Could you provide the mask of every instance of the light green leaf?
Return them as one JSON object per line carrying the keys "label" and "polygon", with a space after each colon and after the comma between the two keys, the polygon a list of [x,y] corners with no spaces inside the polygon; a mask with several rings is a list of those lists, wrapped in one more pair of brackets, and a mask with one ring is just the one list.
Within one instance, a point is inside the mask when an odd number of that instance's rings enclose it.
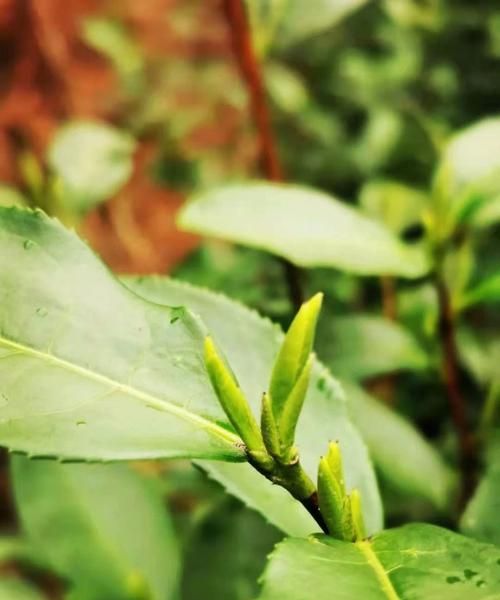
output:
{"label": "light green leaf", "polygon": [[32,586],[26,582],[12,577],[0,578],[0,600],[42,600],[47,597],[44,596]]}
{"label": "light green leaf", "polygon": [[474,287],[465,292],[460,308],[466,308],[479,303],[495,303],[500,301],[500,273],[496,273],[480,282]]}
{"label": "light green leaf", "polygon": [[203,361],[203,342],[206,332],[197,318],[181,308],[165,308],[145,302],[120,284],[76,235],[41,213],[3,208],[0,214],[0,444],[29,454],[91,460],[120,460],[150,458],[193,457],[244,460],[238,437],[226,428],[227,421],[210,385]]}
{"label": "light green leaf", "polygon": [[422,524],[412,524],[399,528],[385,531],[366,541],[349,543],[322,536],[300,539],[289,538],[279,545],[271,557],[264,575],[263,591],[258,600],[304,600],[314,597],[314,600],[359,600],[492,600],[500,596],[500,549],[487,544],[483,544],[438,527]]}
{"label": "light green leaf", "polygon": [[[201,316],[218,346],[224,353],[255,413],[260,409],[261,394],[267,388],[273,363],[283,338],[280,329],[243,306],[220,295],[164,278],[148,277],[125,281],[135,291],[151,301],[173,305],[183,304]],[[342,449],[347,489],[359,488],[363,498],[367,527],[370,533],[381,528],[381,507],[372,469],[363,444],[347,417],[344,399],[337,383],[319,362],[314,363],[310,385],[298,423],[296,440],[302,463],[311,478],[315,479],[319,457],[323,454],[330,440],[339,440]],[[296,535],[317,531],[317,527],[301,505],[284,503],[283,490],[252,471],[248,465],[225,465],[213,463],[208,469],[211,476],[248,504],[258,509],[273,523],[288,533]]]}
{"label": "light green leaf", "polygon": [[132,159],[135,143],[129,135],[107,124],[90,121],[73,121],[65,125],[56,132],[48,151],[48,162],[63,184],[62,201],[77,212],[86,212],[102,201],[107,199],[117,192],[131,175],[133,166]]}
{"label": "light green leaf", "polygon": [[[446,148],[436,175],[435,187],[438,192],[441,211],[445,211],[447,221],[451,223],[465,220],[473,224],[477,215],[480,227],[482,218],[478,215],[484,210],[488,210],[488,203],[497,201],[500,193],[500,118],[494,117],[481,120],[459,132],[452,137]],[[443,213],[439,214],[437,218],[443,219]]]}
{"label": "light green leaf", "polygon": [[495,441],[491,446],[487,460],[486,472],[480,482],[461,519],[461,530],[465,534],[483,541],[500,546],[500,521],[498,517],[500,509],[500,446],[497,432]]}
{"label": "light green leaf", "polygon": [[421,371],[428,367],[428,357],[409,331],[399,324],[378,316],[358,315],[343,317],[335,317],[327,322],[322,322],[317,332],[319,356],[329,365],[334,373],[346,378],[361,379],[403,370]]}
{"label": "light green leaf", "polygon": [[348,399],[349,412],[352,420],[362,434],[375,464],[388,483],[395,489],[405,494],[427,499],[440,510],[448,509],[456,481],[455,476],[436,450],[415,428],[411,423],[352,383],[342,382]]}
{"label": "light green leaf", "polygon": [[278,40],[280,45],[287,46],[297,43],[311,36],[324,32],[333,27],[350,14],[365,4],[368,0],[311,0],[305,4],[302,0],[289,0],[286,6],[286,10]]}
{"label": "light green leaf", "polygon": [[26,205],[26,201],[23,195],[19,190],[14,187],[0,183],[0,206],[9,206],[16,205],[21,206]]}
{"label": "light green leaf", "polygon": [[397,234],[403,233],[405,229],[422,221],[423,213],[428,201],[426,194],[401,182],[390,180],[372,180],[363,186],[360,195],[360,206],[369,216],[379,219]]}
{"label": "light green leaf", "polygon": [[116,600],[167,600],[176,598],[179,575],[179,552],[171,524],[160,496],[155,493],[151,485],[125,465],[62,464],[46,460],[32,460],[16,455],[11,462],[16,502],[23,526],[32,543],[55,571],[69,581],[71,598],[98,600],[109,598]]}
{"label": "light green leaf", "polygon": [[300,266],[309,267],[333,267],[362,275],[385,274],[412,278],[422,276],[428,269],[427,260],[421,249],[405,245],[379,223],[370,219],[352,207],[322,192],[305,187],[293,185],[262,183],[248,183],[222,187],[201,194],[193,198],[180,213],[179,224],[186,230],[231,241],[271,252],[283,257]]}

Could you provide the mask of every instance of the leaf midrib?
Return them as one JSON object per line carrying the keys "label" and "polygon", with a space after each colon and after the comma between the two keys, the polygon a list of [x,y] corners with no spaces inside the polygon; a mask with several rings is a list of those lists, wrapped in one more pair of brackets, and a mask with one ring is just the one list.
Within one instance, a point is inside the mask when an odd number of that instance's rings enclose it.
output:
{"label": "leaf midrib", "polygon": [[362,541],[354,543],[364,557],[371,568],[374,572],[383,592],[388,599],[389,600],[403,600],[396,591],[388,575],[386,570],[373,549],[370,541]]}
{"label": "leaf midrib", "polygon": [[16,350],[22,353],[50,363],[89,379],[112,387],[116,391],[122,391],[140,400],[150,407],[168,413],[199,426],[201,429],[205,430],[229,444],[236,445],[241,442],[239,437],[213,422],[203,417],[191,412],[179,406],[163,400],[123,383],[118,382],[111,378],[100,373],[95,372],[51,354],[21,344],[0,336],[0,345]]}

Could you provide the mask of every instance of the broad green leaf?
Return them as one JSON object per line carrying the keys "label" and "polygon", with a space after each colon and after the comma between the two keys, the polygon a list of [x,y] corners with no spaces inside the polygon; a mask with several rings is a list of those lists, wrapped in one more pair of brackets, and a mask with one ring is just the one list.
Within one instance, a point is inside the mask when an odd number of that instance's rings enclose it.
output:
{"label": "broad green leaf", "polygon": [[[262,392],[267,388],[273,363],[283,338],[279,328],[243,306],[220,295],[164,278],[147,277],[127,280],[134,290],[149,300],[160,303],[174,305],[182,304],[201,316],[218,346],[227,358],[246,396],[256,413],[260,406]],[[371,533],[381,527],[381,508],[375,480],[364,446],[348,419],[344,399],[337,383],[317,361],[313,367],[310,386],[298,424],[296,439],[302,461],[311,478],[315,479],[319,457],[324,453],[330,440],[339,440],[344,460],[347,488],[359,487],[363,498],[367,527]],[[317,526],[299,504],[284,503],[283,491],[255,473],[248,465],[222,465],[211,463],[208,473],[245,502],[261,511],[272,523],[294,536],[317,531]]]}
{"label": "broad green leaf", "polygon": [[411,423],[352,383],[342,382],[348,399],[348,407],[351,419],[362,434],[375,464],[388,483],[395,489],[404,494],[427,499],[436,507],[441,510],[448,508],[456,481],[451,469],[446,465],[436,450],[416,429]]}
{"label": "broad green leaf", "polygon": [[265,565],[267,555],[272,551],[273,547],[283,536],[279,531],[265,522],[261,516],[242,507],[231,499],[231,503],[225,501],[219,509],[202,522],[189,542],[184,563],[184,576],[182,582],[182,600],[198,600],[202,598],[218,600],[248,600],[256,597],[259,591],[257,580]]}
{"label": "broad green leaf", "polygon": [[43,595],[28,583],[19,579],[12,577],[0,578],[0,600],[42,600],[47,597]]}
{"label": "broad green leaf", "polygon": [[347,543],[323,535],[306,539],[288,539],[277,546],[264,573],[262,593],[258,600],[309,600],[341,600],[492,600],[500,596],[500,549],[488,544],[484,544],[432,525],[412,524],[383,532],[366,541]]}
{"label": "broad green leaf", "polygon": [[193,457],[244,460],[238,437],[226,428],[226,419],[213,392],[203,363],[203,342],[206,332],[197,318],[181,308],[167,308],[151,304],[138,297],[116,280],[77,236],[41,213],[12,209],[0,209],[0,445],[29,454],[91,460],[120,460],[150,458]]}
{"label": "broad green leaf", "polygon": [[161,498],[148,482],[125,465],[77,464],[63,464],[47,460],[30,460],[23,456],[13,456],[12,471],[16,502],[24,530],[35,547],[54,570],[69,582],[71,598],[86,600],[102,600],[107,597],[116,600],[167,600],[176,598],[179,581],[179,552],[172,527]]}
{"label": "broad green leaf", "polygon": [[362,379],[387,373],[408,370],[420,371],[428,367],[428,357],[409,331],[399,324],[378,316],[358,315],[343,317],[334,317],[321,323],[317,333],[319,355],[334,373],[347,378]]}
{"label": "broad green leaf", "polygon": [[466,308],[479,303],[495,303],[500,301],[500,273],[496,273],[480,282],[474,287],[465,292],[461,305],[461,308]]}
{"label": "broad green leaf", "polygon": [[497,432],[495,441],[491,446],[487,460],[486,472],[480,482],[461,519],[461,528],[462,532],[474,538],[500,546],[500,521],[498,517],[500,509],[500,446]]}
{"label": "broad green leaf", "polygon": [[107,124],[91,121],[73,121],[65,125],[56,132],[48,151],[48,160],[51,167],[63,183],[62,201],[77,212],[86,212],[102,201],[108,199],[120,189],[132,173],[132,156],[135,146],[133,139],[127,134]]}
{"label": "broad green leaf", "polygon": [[302,267],[333,267],[362,275],[384,274],[399,275],[410,278],[422,276],[428,269],[427,260],[421,249],[402,244],[392,233],[379,223],[370,219],[352,207],[324,193],[310,188],[293,185],[262,183],[247,183],[214,189],[193,198],[180,213],[179,223],[184,229],[272,252]]}

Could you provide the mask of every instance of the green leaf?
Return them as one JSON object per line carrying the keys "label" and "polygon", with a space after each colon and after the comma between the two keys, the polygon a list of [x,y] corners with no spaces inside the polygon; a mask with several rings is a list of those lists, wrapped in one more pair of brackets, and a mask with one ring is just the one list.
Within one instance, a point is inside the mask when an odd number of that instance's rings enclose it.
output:
{"label": "green leaf", "polygon": [[16,205],[21,206],[26,205],[26,200],[23,195],[19,190],[14,187],[0,183],[0,206],[9,206]]}
{"label": "green leaf", "polygon": [[203,358],[203,343],[206,332],[197,318],[183,308],[167,308],[151,304],[138,297],[116,280],[77,236],[41,213],[12,209],[0,209],[0,424],[0,444],[28,454],[92,460],[120,460],[150,458],[193,457],[244,460],[238,437],[227,429],[227,421],[210,385]]}
{"label": "green leaf", "polygon": [[[487,209],[488,203],[497,201],[500,193],[500,118],[488,118],[475,123],[454,135],[447,145],[437,172],[435,186],[441,203],[440,210],[447,213],[447,220],[452,223],[465,220],[473,224],[476,216],[483,210]],[[483,217],[479,217],[479,226],[481,221]],[[442,214],[437,217],[443,218]]]}
{"label": "green leaf", "polygon": [[263,590],[258,600],[304,600],[312,597],[316,600],[332,600],[336,598],[371,600],[466,600],[490,600],[500,596],[500,549],[487,544],[483,544],[438,527],[422,524],[413,524],[385,531],[368,540],[354,543],[346,543],[327,536],[319,536],[306,539],[288,539],[278,545],[270,560],[263,579]]}
{"label": "green leaf", "polygon": [[427,196],[422,191],[408,186],[400,182],[391,180],[372,180],[363,186],[360,195],[360,207],[370,216],[380,220],[388,226],[396,234],[404,233],[405,229],[422,221],[424,211],[428,203]]}
{"label": "green leaf", "polygon": [[313,0],[306,4],[301,0],[289,0],[286,6],[286,10],[279,36],[278,41],[280,45],[287,46],[295,44],[311,36],[319,34],[337,25],[340,21],[365,4],[368,0]]}
{"label": "green leaf", "polygon": [[125,465],[111,465],[63,464],[46,460],[31,460],[21,456],[14,456],[12,468],[15,496],[23,527],[33,544],[54,570],[69,581],[71,597],[89,600],[108,598],[128,600],[167,600],[176,598],[179,574],[179,552],[172,527],[161,498],[149,483]]}
{"label": "green leaf", "polygon": [[479,303],[495,303],[500,301],[500,273],[496,273],[489,277],[484,279],[474,287],[468,290],[463,297],[460,308],[467,308]]}
{"label": "green leaf", "polygon": [[[125,280],[135,291],[153,302],[174,305],[183,304],[201,316],[218,346],[227,358],[244,393],[256,414],[259,409],[262,393],[266,388],[274,358],[283,339],[283,335],[276,326],[245,307],[220,295],[164,278],[148,277]],[[311,382],[297,428],[296,441],[302,464],[311,478],[315,479],[318,461],[330,440],[339,440],[342,448],[347,489],[359,488],[363,498],[367,528],[371,534],[381,527],[381,507],[372,469],[363,444],[349,421],[343,396],[337,384],[321,364],[315,361],[311,376]],[[295,517],[285,514],[287,509],[283,503],[283,490],[271,484],[245,465],[220,465],[214,463],[210,468],[210,475],[226,486],[232,473],[241,472],[241,480],[236,480],[230,491],[244,500],[263,512],[271,522],[292,535],[318,530],[302,506],[295,503],[294,514],[304,511],[296,525],[289,526]],[[261,493],[263,505],[259,505]]]}
{"label": "green leaf", "polygon": [[48,162],[63,184],[63,202],[77,212],[86,212],[102,201],[107,199],[117,192],[129,178],[133,169],[132,156],[136,144],[129,135],[107,124],[90,121],[74,121],[65,125],[56,132],[48,151]]}
{"label": "green leaf", "polygon": [[498,431],[488,452],[486,471],[479,484],[463,515],[460,523],[462,532],[471,537],[500,546],[500,522],[498,517],[500,508],[500,447]]}
{"label": "green leaf", "polygon": [[358,314],[354,316],[336,317],[323,321],[318,329],[318,352],[323,361],[329,365],[334,373],[347,378],[362,379],[403,370],[421,371],[429,367],[429,358],[409,331],[399,324],[382,317]]}
{"label": "green leaf", "polygon": [[261,516],[238,505],[231,499],[231,503],[224,502],[219,510],[203,521],[190,541],[186,554],[181,596],[183,600],[200,600],[201,598],[223,600],[248,600],[257,596],[259,591],[257,580],[265,565],[266,557],[271,551],[276,542],[282,538],[282,534],[263,520]]}
{"label": "green leaf", "polygon": [[456,482],[452,472],[432,445],[424,439],[411,423],[352,383],[342,382],[348,399],[348,407],[351,418],[361,433],[369,449],[375,465],[392,487],[405,494],[427,499],[439,509],[448,508]]}
{"label": "green leaf", "polygon": [[0,600],[42,600],[47,597],[44,596],[28,583],[12,577],[0,578]]}
{"label": "green leaf", "polygon": [[248,183],[218,188],[196,196],[181,211],[179,221],[181,227],[190,231],[219,238],[268,251],[283,257],[300,266],[307,267],[333,267],[361,275],[386,274],[412,278],[422,276],[429,269],[423,250],[402,243],[387,229],[346,204],[322,192],[305,187],[293,185],[262,183]]}

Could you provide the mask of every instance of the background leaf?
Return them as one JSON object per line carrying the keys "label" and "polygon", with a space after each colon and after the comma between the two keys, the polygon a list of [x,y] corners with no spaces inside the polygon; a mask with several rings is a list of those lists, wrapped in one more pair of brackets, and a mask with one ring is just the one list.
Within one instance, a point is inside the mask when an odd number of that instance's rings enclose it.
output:
{"label": "background leaf", "polygon": [[384,226],[338,200],[320,191],[294,185],[259,183],[250,183],[243,185],[232,185],[212,190],[194,197],[180,212],[179,223],[184,229],[272,252],[304,267],[333,267],[362,275],[389,274],[412,278],[422,276],[428,269],[427,261],[421,249],[403,244]]}
{"label": "background leaf", "polygon": [[430,365],[427,355],[409,331],[399,324],[379,316],[357,314],[353,316],[334,317],[322,320],[317,332],[318,350],[321,358],[339,376],[356,379],[362,379],[382,374],[406,370],[422,371]]}
{"label": "background leaf", "polygon": [[288,539],[277,547],[264,574],[264,587],[259,600],[303,600],[309,597],[313,589],[315,600],[330,600],[334,597],[370,600],[414,600],[418,599],[469,600],[488,600],[500,595],[500,548],[477,542],[452,532],[431,525],[413,524],[399,528],[385,531],[364,542],[348,543],[324,536],[312,537],[308,539]]}
{"label": "background leaf", "polygon": [[170,520],[161,499],[147,482],[125,465],[60,464],[54,461],[28,459],[17,455],[11,461],[16,502],[23,526],[33,544],[54,570],[70,582],[71,598],[86,600],[100,600],[107,598],[130,600],[165,600],[176,598],[179,575],[179,552]]}
{"label": "background leaf", "polygon": [[427,499],[437,508],[443,510],[449,507],[456,480],[451,470],[445,463],[437,451],[418,431],[413,424],[371,396],[358,386],[344,381],[343,385],[346,391],[349,412],[354,423],[362,434],[377,468],[391,487],[409,496],[416,496]]}
{"label": "background leaf", "polygon": [[132,171],[132,155],[136,145],[130,135],[107,124],[90,121],[74,121],[63,126],[56,132],[48,151],[48,160],[51,167],[63,183],[63,202],[78,212],[85,212],[117,192],[128,179]]}
{"label": "background leaf", "polygon": [[0,600],[42,600],[47,597],[44,596],[28,583],[12,577],[0,578]]}

